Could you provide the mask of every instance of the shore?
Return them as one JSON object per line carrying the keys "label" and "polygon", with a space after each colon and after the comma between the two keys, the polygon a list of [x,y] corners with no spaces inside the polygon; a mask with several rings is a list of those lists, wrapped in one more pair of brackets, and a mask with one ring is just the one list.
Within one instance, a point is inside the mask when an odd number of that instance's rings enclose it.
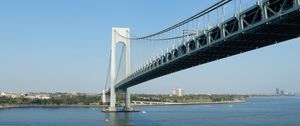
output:
{"label": "shore", "polygon": [[[180,103],[162,102],[145,102],[141,104],[131,104],[131,106],[162,106],[179,105],[199,105],[216,104],[232,104],[245,103],[248,101],[244,100],[239,100],[241,101],[228,101],[210,102],[202,102],[184,103]],[[108,106],[106,105],[0,105],[0,109],[17,108],[98,108],[103,108]]]}

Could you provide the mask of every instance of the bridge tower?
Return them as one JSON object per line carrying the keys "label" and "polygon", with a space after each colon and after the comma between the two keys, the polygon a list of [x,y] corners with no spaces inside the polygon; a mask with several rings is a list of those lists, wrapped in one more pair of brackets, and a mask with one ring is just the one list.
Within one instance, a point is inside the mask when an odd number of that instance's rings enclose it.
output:
{"label": "bridge tower", "polygon": [[[108,109],[108,111],[112,111],[110,112],[116,111],[116,97],[115,84],[117,83],[116,76],[116,70],[117,66],[116,61],[116,48],[118,43],[123,43],[125,47],[125,60],[126,69],[125,67],[126,75],[127,77],[130,73],[130,40],[128,39],[130,36],[130,32],[129,28],[112,28],[112,34],[111,57],[111,76],[110,101],[110,105]],[[129,89],[125,89],[126,98],[125,102],[126,101],[124,109],[125,111],[130,110],[130,94],[128,90]]]}

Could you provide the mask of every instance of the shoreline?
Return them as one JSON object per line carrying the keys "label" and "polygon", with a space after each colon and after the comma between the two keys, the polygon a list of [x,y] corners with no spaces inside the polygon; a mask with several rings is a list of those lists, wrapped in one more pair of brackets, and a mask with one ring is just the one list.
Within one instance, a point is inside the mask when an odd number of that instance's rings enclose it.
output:
{"label": "shoreline", "polygon": [[[109,105],[0,105],[0,109],[5,109],[22,108],[104,108],[108,106]],[[130,105],[134,107],[145,106],[166,106],[183,105],[205,105],[222,104],[235,104],[246,103],[247,101],[248,100],[244,100],[242,101],[229,101],[211,102],[202,102],[184,103],[178,103],[162,102],[159,103],[157,101],[156,104],[132,104]]]}

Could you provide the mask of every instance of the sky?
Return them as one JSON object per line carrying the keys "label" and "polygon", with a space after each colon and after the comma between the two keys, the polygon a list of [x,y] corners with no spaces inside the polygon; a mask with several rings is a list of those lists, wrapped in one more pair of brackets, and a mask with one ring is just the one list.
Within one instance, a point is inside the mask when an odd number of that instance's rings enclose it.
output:
{"label": "sky", "polygon": [[[111,27],[126,27],[130,28],[132,32],[143,35],[155,32],[174,24],[197,13],[206,7],[216,2],[218,0],[183,0],[174,2],[173,0],[133,0],[127,1],[115,0],[3,0],[0,3],[0,92],[79,92],[98,93],[104,88],[109,56],[109,51],[111,47]],[[187,93],[271,93],[275,93],[275,88],[279,88],[291,92],[300,92],[300,60],[299,56],[300,52],[300,39],[295,39],[285,42],[216,61],[155,79],[130,88],[130,91],[134,93],[157,93],[166,94],[171,93],[174,88],[181,88]]]}

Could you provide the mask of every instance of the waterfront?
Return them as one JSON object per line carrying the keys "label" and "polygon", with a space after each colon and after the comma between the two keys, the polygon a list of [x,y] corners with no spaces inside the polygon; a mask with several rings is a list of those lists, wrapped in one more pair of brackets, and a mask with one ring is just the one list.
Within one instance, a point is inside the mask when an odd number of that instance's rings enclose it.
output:
{"label": "waterfront", "polygon": [[248,103],[234,104],[197,105],[184,105],[162,106],[154,106],[136,107],[142,112],[132,113],[102,113],[100,108],[22,108],[0,109],[0,126],[56,126],[60,125],[67,126],[120,126],[126,125],[135,126],[162,126],[177,125],[192,126],[196,125],[211,126],[216,126],[220,125],[225,126],[241,126],[239,125],[262,126],[268,125],[277,126],[296,126],[300,125],[300,120],[298,119],[300,116],[300,97],[258,97],[249,99]]}

